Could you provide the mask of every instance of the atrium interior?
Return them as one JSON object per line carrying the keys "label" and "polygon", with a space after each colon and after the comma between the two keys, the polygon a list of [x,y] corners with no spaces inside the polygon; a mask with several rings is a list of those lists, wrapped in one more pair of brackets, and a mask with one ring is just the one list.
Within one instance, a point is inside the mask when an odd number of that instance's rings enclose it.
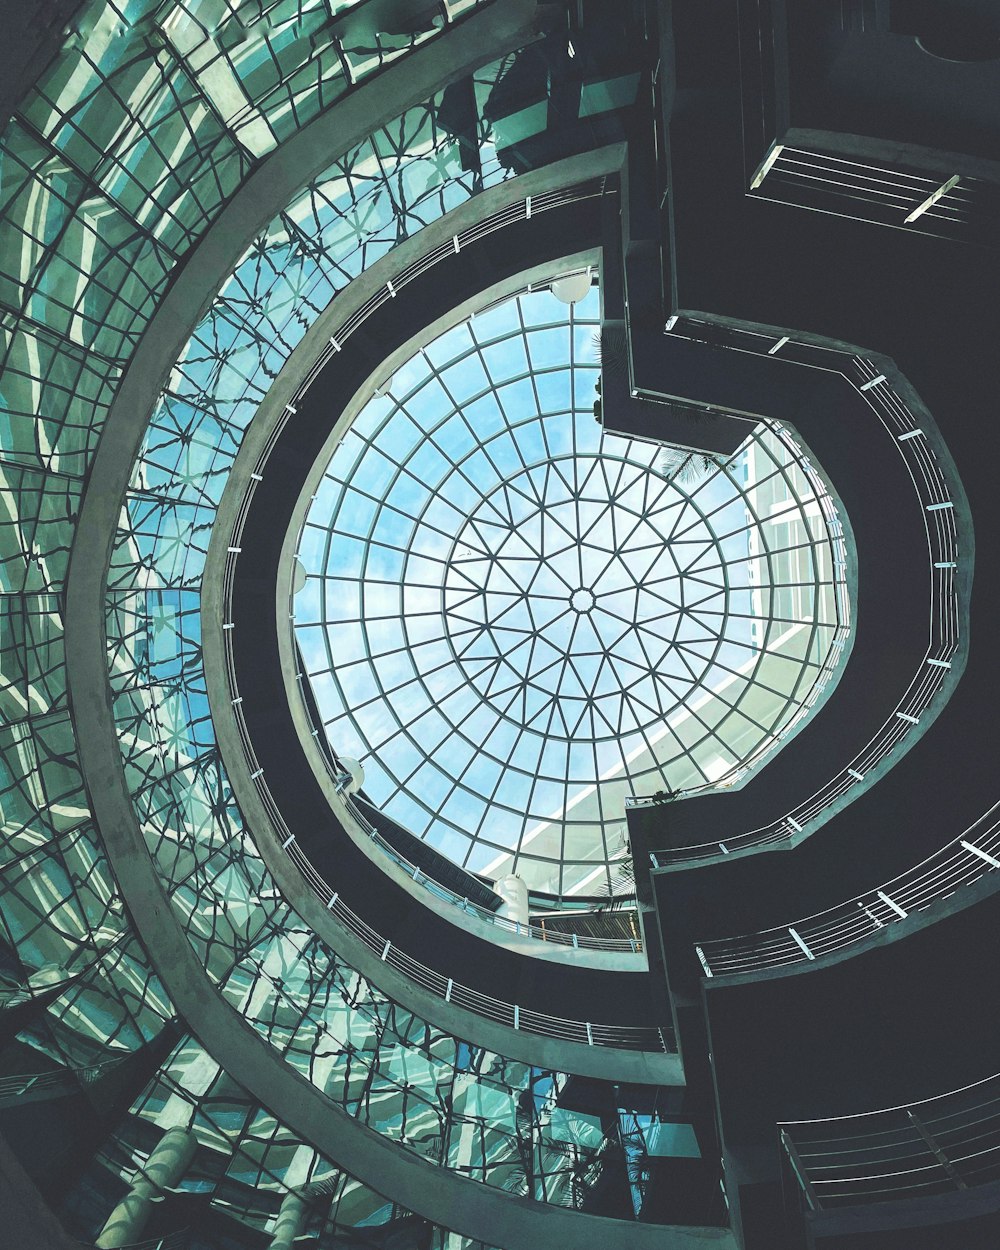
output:
{"label": "atrium interior", "polygon": [[1000,1125],[998,667],[996,340],[1000,283],[1000,3],[995,0],[619,0],[2,0],[0,220],[0,1242],[26,1250],[561,1250],[986,1250],[1000,1239]]}

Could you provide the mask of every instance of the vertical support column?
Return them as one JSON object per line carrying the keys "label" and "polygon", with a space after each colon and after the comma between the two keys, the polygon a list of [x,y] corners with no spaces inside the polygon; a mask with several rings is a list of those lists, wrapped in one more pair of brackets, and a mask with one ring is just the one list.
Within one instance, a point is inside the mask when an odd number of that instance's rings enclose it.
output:
{"label": "vertical support column", "polygon": [[295,1241],[302,1233],[309,1202],[301,1191],[291,1190],[284,1196],[273,1226],[269,1250],[292,1250]]}
{"label": "vertical support column", "polygon": [[175,1126],[167,1130],[147,1160],[144,1168],[137,1172],[128,1193],[111,1212],[95,1243],[99,1250],[116,1250],[140,1240],[148,1218],[152,1200],[165,1188],[175,1185],[185,1173],[194,1155],[197,1145],[196,1137],[190,1128]]}

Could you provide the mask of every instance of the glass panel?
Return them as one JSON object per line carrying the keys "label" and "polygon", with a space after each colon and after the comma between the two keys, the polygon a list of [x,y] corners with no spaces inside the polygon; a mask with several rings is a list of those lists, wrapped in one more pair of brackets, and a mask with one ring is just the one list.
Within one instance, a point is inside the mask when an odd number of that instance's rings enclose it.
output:
{"label": "glass panel", "polygon": [[625,796],[731,783],[784,735],[835,668],[834,636],[841,637],[831,532],[820,503],[826,489],[788,434],[762,423],[727,463],[609,434],[593,420],[597,286],[569,309],[545,290],[522,294],[448,331],[395,373],[387,393],[370,401],[337,449],[307,517],[299,550],[308,580],[296,603],[295,630],[331,748],[362,761],[368,798],[438,849],[493,879],[515,871],[534,889],[567,894],[609,893],[627,845],[623,827]]}
{"label": "glass panel", "polygon": [[406,1244],[434,1250],[490,1250],[487,1246],[428,1223],[363,1185],[298,1138],[221,1069],[190,1036],[176,1047],[74,1188],[63,1213],[70,1231],[92,1244],[111,1210],[171,1129],[175,1143],[187,1135],[194,1152],[170,1185],[173,1192],[198,1196],[195,1238],[199,1245],[218,1247],[246,1244],[247,1237],[266,1245],[282,1216],[285,1232],[298,1230],[295,1239],[328,1250],[347,1244]]}

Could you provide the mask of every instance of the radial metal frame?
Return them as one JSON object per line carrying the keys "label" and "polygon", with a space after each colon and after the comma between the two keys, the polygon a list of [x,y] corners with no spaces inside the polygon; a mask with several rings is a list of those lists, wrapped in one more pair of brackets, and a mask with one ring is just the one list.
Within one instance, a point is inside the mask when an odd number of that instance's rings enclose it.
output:
{"label": "radial metal frame", "polygon": [[[722,584],[712,583],[708,593],[695,602],[684,600],[683,578],[700,574],[678,566],[674,575],[683,595],[678,605],[662,600],[666,613],[677,609],[700,621],[701,642],[712,646],[710,655],[697,654],[704,673],[711,672],[731,682],[734,679],[744,682],[737,698],[727,702],[725,716],[714,728],[696,709],[687,706],[687,715],[700,727],[698,740],[686,746],[676,741],[687,756],[717,736],[723,722],[735,713],[745,718],[760,734],[753,751],[732,762],[733,766],[721,780],[730,783],[745,771],[748,756],[759,757],[797,721],[813,701],[816,681],[830,678],[838,664],[829,662],[833,646],[838,636],[842,640],[849,621],[843,620],[843,606],[849,602],[843,591],[846,574],[836,557],[835,546],[839,536],[828,496],[823,502],[828,506],[814,509],[822,529],[817,539],[806,520],[804,497],[807,504],[826,492],[822,481],[800,448],[773,422],[757,429],[752,446],[768,454],[762,439],[770,439],[788,458],[783,464],[772,452],[770,471],[746,487],[736,480],[738,470],[731,465],[715,476],[720,475],[730,493],[721,501],[707,505],[697,498],[706,482],[699,482],[685,491],[676,481],[670,485],[683,499],[673,531],[682,517],[687,521],[683,533],[703,525],[711,534]],[[490,491],[509,487],[511,481],[538,467],[528,462],[514,437],[510,440],[519,458],[514,472],[505,472],[491,453],[489,438],[481,442],[463,412],[492,396],[500,415],[504,415],[501,387],[530,385],[536,411],[521,421],[509,420],[503,429],[515,430],[537,421],[547,454],[554,451],[546,436],[544,421],[555,415],[550,401],[547,405],[540,394],[538,379],[547,374],[567,373],[569,380],[568,401],[561,415],[572,417],[578,425],[583,414],[589,424],[592,395],[583,379],[591,369],[596,374],[596,362],[581,359],[582,331],[596,325],[596,315],[577,309],[539,320],[537,315],[526,317],[523,300],[548,300],[554,310],[558,307],[546,294],[516,296],[510,304],[518,311],[514,322],[500,333],[477,333],[481,321],[487,321],[487,315],[473,319],[466,349],[438,361],[437,343],[454,333],[455,327],[418,354],[423,357],[418,380],[401,393],[390,379],[379,388],[389,399],[379,396],[372,402],[387,410],[375,431],[366,434],[366,421],[371,422],[368,408],[364,409],[337,450],[353,443],[353,451],[341,451],[341,456],[350,455],[352,468],[339,479],[328,474],[316,491],[316,497],[304,524],[298,549],[307,562],[307,572],[330,579],[331,558],[336,552],[338,538],[342,543],[347,536],[338,534],[325,521],[317,525],[318,512],[335,518],[349,499],[364,502],[368,514],[350,536],[362,547],[356,579],[366,588],[375,562],[372,553],[377,545],[382,553],[392,551],[398,566],[395,582],[390,582],[385,574],[379,580],[382,586],[396,585],[402,610],[404,586],[413,584],[406,576],[412,558],[409,541],[394,542],[377,535],[388,502],[402,485],[419,482],[427,494],[421,504],[396,515],[405,516],[411,539],[423,526],[453,550],[460,537],[448,532],[448,527],[427,514],[442,502],[440,487],[430,490],[401,455],[397,458],[379,443],[379,434],[399,415],[413,420],[423,438],[413,449],[430,447],[439,456],[448,457],[436,436],[454,418],[462,423],[469,444],[460,458],[454,458],[446,475],[457,473],[464,486],[484,496],[465,468],[472,456],[484,456],[497,484]],[[337,582],[324,580],[324,585],[333,588],[333,594],[322,593],[319,610],[306,620],[304,609],[297,608],[295,629],[301,645],[303,627],[324,625],[325,664],[307,663],[314,696],[328,714],[329,699],[323,695],[322,683],[331,678],[338,681],[327,625],[333,613],[337,615],[337,624],[349,619],[356,626],[363,653],[340,666],[367,665],[372,689],[360,702],[347,697],[341,689],[342,709],[362,741],[375,753],[402,734],[411,754],[417,750],[405,773],[393,774],[397,792],[404,791],[433,754],[438,756],[448,742],[462,743],[465,762],[456,770],[449,793],[437,800],[407,791],[408,796],[429,818],[423,830],[412,830],[424,836],[433,830],[442,808],[464,784],[483,744],[474,734],[464,733],[458,723],[451,723],[432,753],[413,740],[412,725],[463,687],[454,685],[443,693],[432,689],[434,680],[454,663],[461,664],[462,656],[447,628],[441,636],[449,642],[449,653],[437,659],[429,668],[413,664],[413,670],[395,680],[385,680],[374,666],[408,652],[421,643],[413,641],[406,624],[414,621],[414,615],[400,610],[400,643],[377,649],[368,627],[371,619],[389,619],[383,613],[381,618],[372,618],[364,609],[364,595],[359,595],[358,609],[351,619],[334,606]],[[755,668],[760,669],[760,659],[767,651],[775,628],[803,624],[776,607],[778,592],[791,586],[778,565],[805,552],[808,562],[808,577],[798,583],[813,593],[814,615],[808,623],[809,643],[805,650],[806,659],[787,694],[765,682],[746,678],[737,664],[723,656],[727,625],[736,620],[762,620],[765,632],[752,650],[757,657]],[[748,523],[730,524],[719,534],[711,530],[714,517],[721,517],[740,499],[746,514],[759,524],[748,493],[774,480],[778,482],[785,498],[795,501],[785,515],[779,515],[778,522],[798,518],[808,536],[803,542],[787,542],[784,546],[761,541],[747,558],[767,571],[763,583],[773,593],[767,595],[766,610],[755,610],[756,604],[744,612],[731,611],[730,596],[740,590],[761,600],[751,583],[735,587],[723,552],[723,544],[747,533]],[[376,743],[361,730],[356,713],[379,704],[390,705],[393,697],[406,687],[418,686],[426,703],[405,721],[397,715],[391,731]],[[533,887],[567,892],[565,832],[560,835],[560,855],[530,855],[523,849],[522,839],[533,821],[526,816],[523,803],[509,803],[507,810],[521,817],[524,822],[514,847],[492,846],[489,853],[493,861],[505,855],[521,871],[530,859],[558,865],[556,876],[543,884],[532,880]],[[570,453],[598,456],[619,466],[639,456],[648,470],[655,458],[655,448],[606,435],[602,448],[579,452],[575,427]],[[533,332],[562,328],[568,356],[557,363],[533,367],[528,336]],[[520,338],[525,370],[498,379],[491,373],[487,353],[511,340]],[[443,397],[443,412],[437,414],[424,430],[407,409],[425,387],[439,387]],[[447,378],[451,368],[473,358],[486,384],[467,395],[456,397]],[[622,813],[602,813],[600,823],[604,854],[603,888],[612,892],[612,864],[625,850],[624,838],[619,846],[611,847],[607,831],[615,820],[621,826]],[[385,456],[387,467],[379,491],[353,486],[354,472],[367,456]],[[770,724],[751,714],[746,700],[747,692],[757,688],[783,699],[781,714],[768,717]],[[476,838],[460,853],[451,852],[473,871],[491,870],[495,876],[496,862],[487,865]],[[702,605],[721,593],[726,596],[719,629],[706,631]],[[479,795],[487,801],[482,821],[502,804],[503,771],[495,779],[488,794]],[[564,753],[568,764],[571,749],[570,740],[579,731],[593,700],[586,702],[584,713],[572,724],[559,711],[568,744]],[[438,593],[439,607],[428,608],[421,615],[445,615],[446,573],[426,590]],[[644,724],[637,718],[637,732],[643,736],[646,750],[655,761],[654,744],[646,734],[655,719],[665,720],[664,709],[647,709],[653,713],[653,720]],[[544,709],[536,709],[525,719],[535,722],[546,710],[550,714],[544,736],[548,741],[555,722],[558,698],[554,695]],[[581,871],[591,883],[601,859],[580,859]],[[605,717],[600,717],[607,730],[603,733],[603,741],[617,740],[621,731]],[[631,689],[649,676],[621,683],[620,697],[635,698]],[[517,686],[503,711],[494,709],[498,717],[510,719],[511,708],[518,702]],[[820,630],[827,629],[830,632],[826,647],[812,662],[807,658],[821,645]],[[662,767],[658,762],[656,788],[673,789]],[[596,735],[593,734],[595,784],[603,776],[600,762],[597,760]],[[623,635],[634,632],[634,621],[620,616]],[[533,767],[535,776],[545,753],[545,742],[541,742]],[[641,642],[640,651],[652,672],[656,663]],[[697,683],[695,668],[684,659],[688,680]],[[448,853],[448,836],[441,837],[438,825],[439,848]],[[708,778],[700,768],[697,783],[719,781],[720,778]],[[472,626],[480,634],[491,627],[485,616],[481,626]],[[323,531],[322,548],[317,560],[317,530]],[[453,825],[448,832],[466,836],[469,831]],[[580,500],[569,490],[568,501],[573,502],[578,513]],[[612,483],[605,478],[611,497],[609,507],[614,503]],[[609,450],[609,444],[621,441],[622,450]],[[324,716],[327,726],[341,713]],[[690,638],[682,646],[689,646],[699,642],[699,638]],[[701,551],[691,564],[699,564],[704,560]],[[822,604],[823,619],[816,619],[816,610]],[[649,512],[639,517],[637,525],[646,522]],[[568,807],[568,789],[563,804],[564,815]],[[591,708],[592,729],[598,719]],[[602,574],[615,557],[614,553],[604,565]],[[335,750],[343,750],[335,740],[332,744]],[[568,883],[571,892],[579,881]],[[498,648],[498,672],[502,648]],[[495,322],[496,308],[489,311]],[[315,648],[303,647],[304,655]],[[330,468],[337,463],[336,451]],[[578,684],[586,688],[578,673]],[[494,431],[490,438],[503,437]],[[639,583],[632,588],[640,594]],[[540,507],[543,499],[534,500]]]}

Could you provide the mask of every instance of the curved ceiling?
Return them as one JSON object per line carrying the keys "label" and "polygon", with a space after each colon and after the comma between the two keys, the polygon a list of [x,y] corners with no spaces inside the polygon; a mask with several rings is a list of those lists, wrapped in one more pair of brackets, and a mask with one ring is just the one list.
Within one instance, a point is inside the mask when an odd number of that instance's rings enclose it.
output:
{"label": "curved ceiling", "polygon": [[471,871],[497,879],[515,871],[535,890],[590,895],[613,891],[628,847],[624,824],[625,797],[736,783],[799,719],[837,670],[850,623],[836,512],[819,476],[792,438],[777,424],[761,423],[730,460],[667,455],[658,446],[604,432],[594,418],[599,304],[597,286],[569,309],[544,288],[518,295],[444,332],[380,385],[334,452],[310,506],[298,547],[307,577],[295,600],[295,633],[331,747],[363,763],[366,795],[387,814]]}

